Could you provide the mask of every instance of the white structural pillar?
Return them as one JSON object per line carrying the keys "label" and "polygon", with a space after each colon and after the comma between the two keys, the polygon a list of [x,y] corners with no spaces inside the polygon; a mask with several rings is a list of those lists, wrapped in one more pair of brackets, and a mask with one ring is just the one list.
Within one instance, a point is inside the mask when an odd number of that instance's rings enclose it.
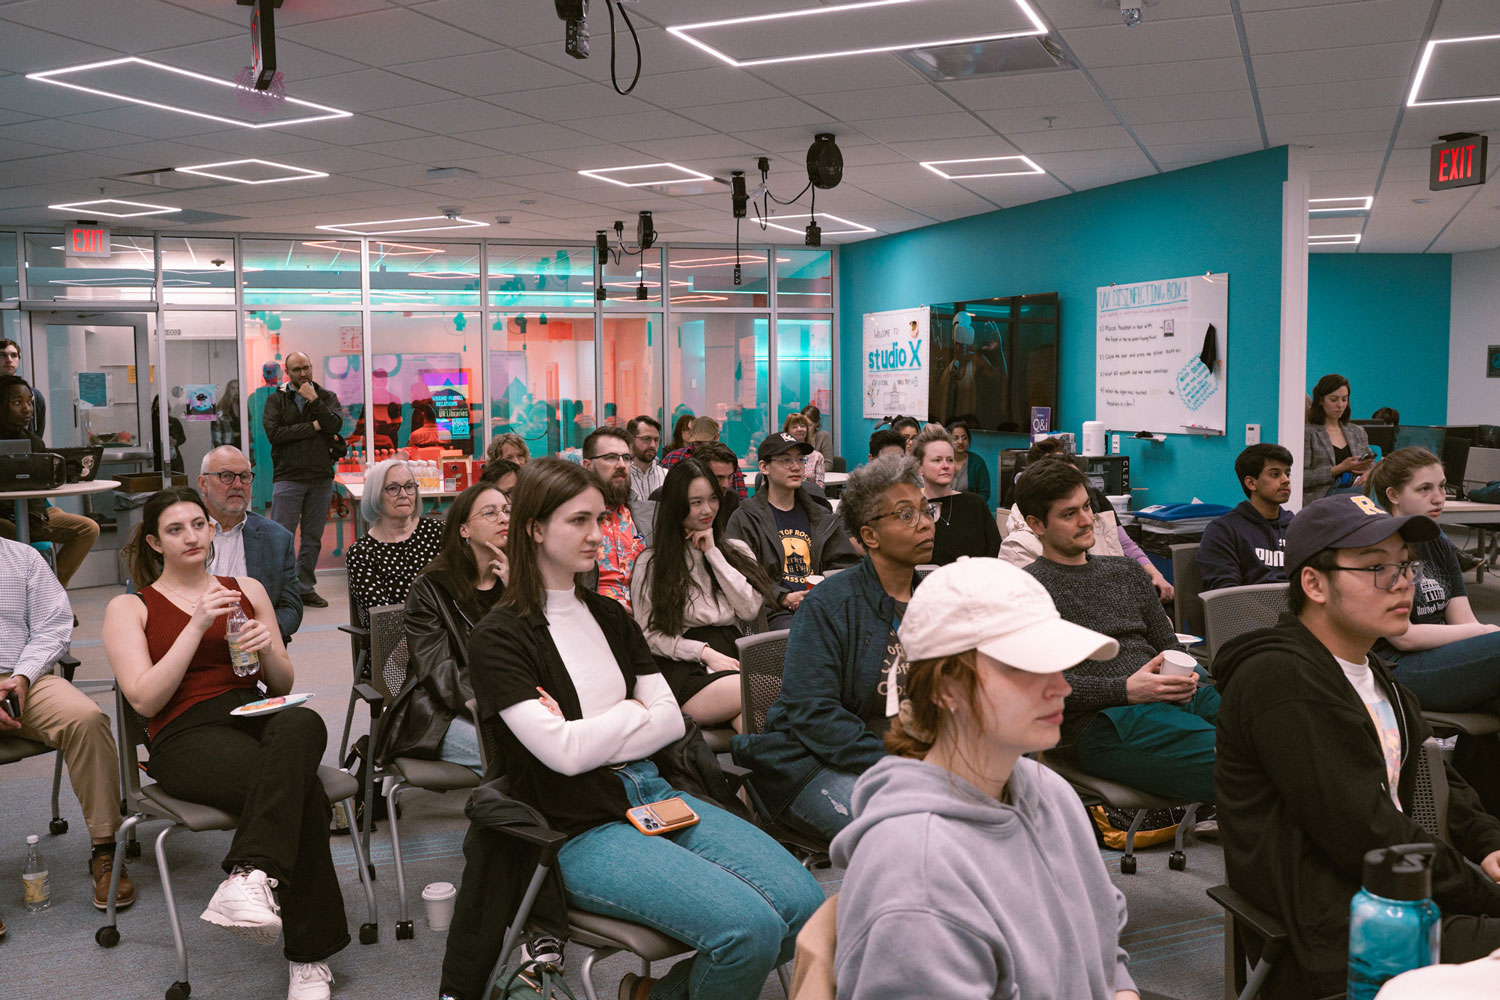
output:
{"label": "white structural pillar", "polygon": [[1280,349],[1277,440],[1294,455],[1288,508],[1295,510],[1301,509],[1304,458],[1302,445],[1306,410],[1308,294],[1309,177],[1306,162],[1306,147],[1290,146],[1288,150],[1288,176],[1283,188],[1283,212]]}

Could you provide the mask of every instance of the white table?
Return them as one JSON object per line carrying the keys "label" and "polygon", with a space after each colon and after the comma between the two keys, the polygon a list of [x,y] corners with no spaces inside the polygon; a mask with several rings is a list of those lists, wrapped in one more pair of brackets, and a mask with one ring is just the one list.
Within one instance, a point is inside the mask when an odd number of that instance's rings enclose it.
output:
{"label": "white table", "polygon": [[[335,476],[335,487],[349,497],[351,501],[356,541],[364,533],[360,508],[364,492],[364,480],[348,481],[340,476]],[[449,501],[458,496],[461,491],[447,491],[425,491],[420,493],[422,501],[431,500],[437,501],[439,510],[445,501]]]}
{"label": "white table", "polygon": [[17,500],[16,522],[17,540],[24,544],[30,544],[29,523],[29,501],[36,499],[42,500],[102,493],[120,488],[120,481],[105,479],[97,479],[89,482],[71,483],[50,489],[8,492],[0,493],[0,500]]}
{"label": "white table", "polygon": [[841,486],[848,481],[848,472],[836,472],[830,471],[825,473],[824,482],[825,486]]}
{"label": "white table", "polygon": [[1471,501],[1451,500],[1445,504],[1443,513],[1438,518],[1439,524],[1458,525],[1471,525],[1479,527],[1479,553],[1480,561],[1476,569],[1476,582],[1482,582],[1487,564],[1493,564],[1500,556],[1500,540],[1495,539],[1491,528],[1500,527],[1500,504],[1488,504]]}

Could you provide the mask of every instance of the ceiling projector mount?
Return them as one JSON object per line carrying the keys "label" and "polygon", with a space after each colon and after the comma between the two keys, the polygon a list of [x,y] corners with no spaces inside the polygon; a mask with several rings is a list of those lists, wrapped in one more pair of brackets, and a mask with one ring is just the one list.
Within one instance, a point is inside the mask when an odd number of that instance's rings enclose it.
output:
{"label": "ceiling projector mount", "polygon": [[807,152],[806,159],[807,184],[790,199],[781,199],[769,190],[770,158],[763,156],[758,158],[757,167],[761,176],[760,186],[753,192],[747,190],[744,172],[733,171],[730,179],[732,215],[736,220],[736,265],[734,271],[734,284],[740,284],[741,274],[738,262],[739,230],[738,220],[747,217],[749,207],[754,206],[756,219],[762,230],[767,228],[766,220],[774,214],[773,204],[787,206],[795,205],[803,195],[812,192],[804,241],[805,245],[814,247],[821,246],[821,228],[817,225],[816,206],[816,193],[819,189],[830,190],[842,181],[843,158],[832,133],[817,133]]}

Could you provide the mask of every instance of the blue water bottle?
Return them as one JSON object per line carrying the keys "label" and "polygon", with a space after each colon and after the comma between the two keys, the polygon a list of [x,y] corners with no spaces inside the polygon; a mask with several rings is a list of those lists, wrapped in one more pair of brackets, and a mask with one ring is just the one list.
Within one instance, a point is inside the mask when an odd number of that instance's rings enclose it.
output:
{"label": "blue water bottle", "polygon": [[1440,911],[1431,900],[1431,864],[1436,851],[1432,844],[1404,844],[1371,851],[1364,856],[1363,886],[1351,900],[1347,1000],[1373,1000],[1383,984],[1402,972],[1439,963]]}

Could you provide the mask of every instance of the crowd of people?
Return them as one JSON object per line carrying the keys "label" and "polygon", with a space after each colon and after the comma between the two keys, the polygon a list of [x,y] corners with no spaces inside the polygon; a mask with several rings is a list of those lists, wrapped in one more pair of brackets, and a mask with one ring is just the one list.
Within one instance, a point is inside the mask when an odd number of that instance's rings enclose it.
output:
{"label": "crowd of people", "polygon": [[[1274,582],[1287,586],[1287,612],[1191,669],[1170,669],[1178,635],[1164,607],[1173,585],[1119,522],[1118,514],[1054,438],[1035,441],[1013,486],[1013,507],[992,510],[997,485],[963,421],[924,424],[903,416],[869,438],[868,461],[832,481],[834,447],[817,412],[794,413],[757,443],[753,470],[721,441],[713,418],[685,415],[664,441],[663,425],[648,414],[589,433],[573,458],[533,455],[513,433],[493,440],[480,478],[438,513],[426,513],[416,474],[401,456],[371,465],[361,499],[364,531],[346,553],[350,621],[367,625],[371,609],[404,604],[409,659],[371,748],[377,761],[406,757],[456,763],[488,778],[566,837],[557,862],[568,906],[646,924],[693,950],[658,978],[628,972],[618,988],[621,1000],[753,997],[794,952],[825,893],[791,849],[826,853],[844,871],[828,977],[839,998],[1023,996],[1139,1000],[1121,940],[1126,898],[1106,874],[1092,827],[1069,782],[1035,758],[1042,750],[1087,772],[1177,802],[1213,806],[1230,885],[1287,924],[1290,949],[1271,972],[1263,997],[1317,997],[1342,990],[1350,899],[1365,851],[1394,844],[1432,843],[1443,962],[1465,962],[1500,948],[1500,744],[1494,737],[1463,740],[1446,767],[1449,838],[1436,839],[1412,819],[1424,711],[1487,711],[1500,707],[1500,627],[1479,623],[1439,516],[1445,507],[1444,464],[1422,447],[1377,456],[1349,418],[1349,385],[1340,375],[1318,381],[1309,402],[1301,510],[1286,505],[1296,459],[1278,443],[1253,444],[1237,456],[1233,475],[1246,500],[1205,528],[1197,554],[1205,590]],[[230,712],[266,695],[288,694],[296,669],[288,652],[315,591],[320,539],[343,413],[299,353],[288,357],[289,382],[266,404],[274,483],[270,518],[251,511],[254,468],[237,446],[218,446],[203,459],[196,485],[153,494],[128,545],[129,589],[108,604],[103,646],[128,707],[142,723],[153,777],[169,793],[240,817],[204,921],[265,944],[282,942],[291,1000],[330,998],[331,958],[350,942],[318,768],[328,747],[322,717],[305,706],[244,718]],[[114,844],[119,826],[117,754],[107,717],[49,666],[66,650],[71,619],[60,553],[55,573],[33,548],[0,538],[0,728],[62,749],[94,845],[90,864],[94,904],[106,905],[118,865],[117,907],[137,893]],[[742,711],[738,639],[753,632],[788,629],[779,695],[757,727]],[[37,400],[16,374],[0,374],[0,427],[8,437],[34,435]],[[696,766],[704,730],[719,732],[747,776],[740,799]],[[631,810],[671,801],[693,818],[683,830],[647,837]],[[78,535],[55,510],[32,530],[67,549]],[[487,734],[500,749],[486,775],[480,743]]]}

